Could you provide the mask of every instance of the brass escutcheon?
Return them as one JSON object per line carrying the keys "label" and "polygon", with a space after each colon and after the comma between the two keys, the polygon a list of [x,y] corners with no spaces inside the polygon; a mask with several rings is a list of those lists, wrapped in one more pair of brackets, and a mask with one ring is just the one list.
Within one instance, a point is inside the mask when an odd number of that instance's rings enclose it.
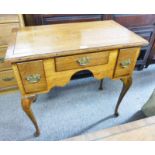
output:
{"label": "brass escutcheon", "polygon": [[39,74],[34,74],[27,76],[26,79],[28,82],[33,84],[34,83],[38,83],[41,79],[41,75]]}
{"label": "brass escutcheon", "polygon": [[129,68],[127,67],[131,64],[131,60],[129,59],[125,59],[127,60],[122,61],[120,64],[122,68]]}
{"label": "brass escutcheon", "polygon": [[80,58],[76,61],[78,62],[80,66],[85,66],[89,64],[90,63],[90,59],[87,57],[84,57]]}

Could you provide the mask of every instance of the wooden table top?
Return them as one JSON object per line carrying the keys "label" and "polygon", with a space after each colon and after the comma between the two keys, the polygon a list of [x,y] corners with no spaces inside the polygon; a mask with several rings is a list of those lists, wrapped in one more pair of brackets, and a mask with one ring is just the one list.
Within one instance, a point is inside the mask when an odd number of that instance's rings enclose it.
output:
{"label": "wooden table top", "polygon": [[96,132],[90,133],[83,135],[75,137],[66,140],[71,141],[154,141],[155,139],[155,116],[154,116],[152,117],[151,117],[128,123],[110,128],[104,129]]}
{"label": "wooden table top", "polygon": [[60,56],[61,55],[74,54],[93,51],[97,51],[101,50],[119,48],[130,47],[143,46],[148,44],[148,41],[137,35],[131,31],[112,20],[108,20],[106,21],[85,22],[79,23],[59,24],[55,25],[39,26],[28,27],[22,28],[15,33],[15,31],[12,40],[10,43],[6,56],[6,60],[15,61],[31,59],[50,57]]}

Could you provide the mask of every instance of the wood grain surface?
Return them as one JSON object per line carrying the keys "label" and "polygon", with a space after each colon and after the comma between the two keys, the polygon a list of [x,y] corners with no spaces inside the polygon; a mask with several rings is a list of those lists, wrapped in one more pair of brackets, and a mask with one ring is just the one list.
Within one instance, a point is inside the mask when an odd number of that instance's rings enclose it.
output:
{"label": "wood grain surface", "polygon": [[60,56],[70,54],[85,53],[93,51],[98,51],[107,49],[111,49],[128,47],[143,46],[148,44],[148,41],[137,35],[131,31],[117,23],[111,20],[107,21],[98,21],[92,22],[74,23],[54,25],[42,26],[28,27],[22,28],[17,32],[16,39],[16,45],[9,45],[15,47],[10,49],[13,50],[8,50],[6,55],[6,59],[12,61],[21,61],[26,60],[43,58]]}

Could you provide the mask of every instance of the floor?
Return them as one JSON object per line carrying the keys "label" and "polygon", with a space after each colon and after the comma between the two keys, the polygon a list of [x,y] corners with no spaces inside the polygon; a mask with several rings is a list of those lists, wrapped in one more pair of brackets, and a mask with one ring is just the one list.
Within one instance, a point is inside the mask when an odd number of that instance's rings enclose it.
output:
{"label": "floor", "polygon": [[74,136],[86,133],[91,132],[121,124],[140,118],[141,114],[139,116],[140,109],[148,99],[153,91],[155,87],[155,64],[142,71],[135,71],[133,78],[133,84],[123,100],[119,110],[121,115],[117,118],[113,118],[114,108],[117,100],[121,89],[122,85],[120,81],[113,81],[109,79],[104,79],[104,91],[98,91],[99,81],[93,78],[89,78],[71,81],[71,83],[62,88],[56,88],[47,94],[43,94],[39,96],[36,103],[32,105],[33,110],[38,121],[39,126],[41,131],[41,135],[37,138],[33,137],[34,128],[32,124],[25,114],[22,110],[20,104],[20,96],[19,92],[10,94],[2,95],[0,97],[0,140],[48,140],[46,141],[55,140],[60,140]]}

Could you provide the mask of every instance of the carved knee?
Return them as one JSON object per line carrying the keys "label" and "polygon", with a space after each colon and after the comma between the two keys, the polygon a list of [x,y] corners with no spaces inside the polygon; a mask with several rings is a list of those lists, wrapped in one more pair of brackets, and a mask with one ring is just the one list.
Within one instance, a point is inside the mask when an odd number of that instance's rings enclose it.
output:
{"label": "carved knee", "polygon": [[31,102],[31,100],[27,98],[23,99],[22,100],[22,108],[27,111],[28,110],[29,110]]}

